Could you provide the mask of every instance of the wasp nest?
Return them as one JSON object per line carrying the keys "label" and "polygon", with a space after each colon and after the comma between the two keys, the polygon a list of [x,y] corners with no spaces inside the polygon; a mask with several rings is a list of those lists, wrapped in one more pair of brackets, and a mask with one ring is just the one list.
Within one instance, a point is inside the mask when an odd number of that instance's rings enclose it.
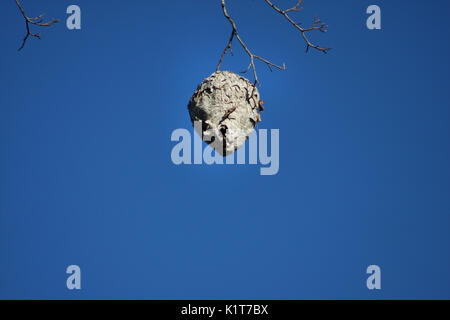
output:
{"label": "wasp nest", "polygon": [[223,156],[229,155],[242,146],[253,131],[255,126],[261,119],[258,111],[262,105],[262,99],[260,103],[258,90],[249,80],[232,72],[224,71],[217,71],[203,81],[198,87],[189,102],[188,107],[191,119],[195,129],[202,139]]}

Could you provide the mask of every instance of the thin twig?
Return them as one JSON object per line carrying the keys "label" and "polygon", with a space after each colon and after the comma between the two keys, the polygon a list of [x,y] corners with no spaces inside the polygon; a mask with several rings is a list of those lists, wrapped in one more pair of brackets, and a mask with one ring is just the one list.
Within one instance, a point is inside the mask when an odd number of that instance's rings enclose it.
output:
{"label": "thin twig", "polygon": [[230,16],[227,11],[226,7],[225,0],[221,0],[221,2],[223,13],[226,18],[232,26],[232,32],[228,43],[222,54],[218,65],[216,70],[218,71],[225,55],[230,48],[231,51],[231,47],[233,39],[236,38],[239,42],[250,58],[250,63],[248,68],[242,72],[246,72],[251,69],[253,70],[254,80],[255,85],[259,83],[257,75],[254,60],[259,60],[263,62],[267,65],[270,70],[272,70],[272,67],[282,70],[286,69],[285,65],[281,66],[272,63],[266,59],[263,58],[252,53],[246,45],[238,34],[237,27],[234,21]]}
{"label": "thin twig", "polygon": [[235,106],[231,108],[226,111],[226,112],[219,123],[220,124],[226,120],[227,119],[233,119],[235,118],[230,118],[230,115],[238,108]]}
{"label": "thin twig", "polygon": [[303,8],[298,8],[303,1],[304,0],[299,0],[297,4],[293,7],[289,9],[284,10],[284,11],[279,8],[273,4],[270,0],[265,0],[267,4],[271,7],[276,11],[284,16],[295,28],[301,32],[303,38],[306,43],[306,51],[307,53],[310,47],[322,52],[327,53],[332,48],[321,47],[312,43],[308,38],[306,34],[307,32],[317,30],[326,34],[328,25],[321,23],[321,20],[316,17],[314,19],[313,25],[308,28],[304,28],[300,27],[301,22],[296,22],[287,14],[290,12],[300,12]]}
{"label": "thin twig", "polygon": [[235,30],[233,29],[231,33],[231,35],[228,43],[222,54],[216,69],[216,71],[219,71],[220,65],[221,65],[225,55],[229,49],[231,54],[232,54],[232,42],[234,38],[235,34]]}
{"label": "thin twig", "polygon": [[15,0],[16,3],[25,20],[27,33],[24,38],[21,47],[17,50],[19,51],[23,49],[28,38],[30,36],[37,37],[35,38],[41,39],[40,37],[40,33],[32,33],[30,29],[30,24],[31,24],[42,27],[48,27],[54,24],[59,22],[59,20],[57,19],[53,19],[49,21],[44,23],[42,19],[44,15],[42,14],[34,18],[32,18],[28,17],[18,0]]}

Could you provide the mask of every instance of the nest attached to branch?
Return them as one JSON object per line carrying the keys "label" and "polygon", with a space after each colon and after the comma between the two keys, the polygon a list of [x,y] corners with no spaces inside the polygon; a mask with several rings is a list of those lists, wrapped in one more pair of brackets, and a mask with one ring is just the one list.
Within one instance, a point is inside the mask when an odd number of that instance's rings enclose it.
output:
{"label": "nest attached to branch", "polygon": [[[197,132],[202,138],[208,144],[223,156],[231,155],[236,150],[242,146],[254,130],[257,123],[261,121],[259,113],[260,103],[260,98],[259,93],[255,85],[247,79],[235,73],[227,71],[217,71],[203,81],[198,87],[189,102],[188,107],[192,123]],[[199,125],[195,125],[196,121]]]}

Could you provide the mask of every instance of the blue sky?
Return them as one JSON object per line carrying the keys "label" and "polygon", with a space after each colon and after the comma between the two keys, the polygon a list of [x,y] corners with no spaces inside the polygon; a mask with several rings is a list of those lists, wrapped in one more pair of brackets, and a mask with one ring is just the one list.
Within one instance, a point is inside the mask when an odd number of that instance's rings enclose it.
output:
{"label": "blue sky", "polygon": [[[228,22],[223,18],[218,0],[174,1],[22,1],[30,17],[44,12],[48,18],[61,18],[62,22],[42,31],[42,40],[30,39],[22,52],[17,52],[25,31],[24,21],[12,0],[0,2],[4,16],[1,30],[0,89],[0,298],[63,299],[380,299],[450,298],[450,183],[449,120],[450,92],[448,84],[450,50],[447,1],[305,1],[297,20],[309,24],[316,14],[329,25],[329,33],[312,35],[314,41],[334,48],[327,56],[311,50],[308,54],[298,32],[263,2],[258,0],[228,0],[228,10],[237,23],[242,38],[255,53],[287,66],[287,70],[270,72],[263,64],[257,63],[261,94],[266,106],[260,128],[280,129],[280,172],[275,176],[261,176],[256,165],[174,165],[170,160],[172,130],[191,127],[186,105],[198,84],[213,72],[231,31]],[[248,56],[234,43],[234,56],[227,55],[222,68],[237,72],[248,66]],[[82,30],[70,31],[65,27],[66,7],[77,3],[82,11]],[[66,266],[78,264],[82,271],[82,291],[69,291],[66,287]],[[366,268],[373,263],[382,269],[382,290],[370,292],[366,287]],[[382,9],[382,29],[373,31],[366,29],[366,8],[375,3]],[[276,2],[283,9],[296,2],[281,0]],[[232,199],[233,205],[223,207],[223,199]]]}

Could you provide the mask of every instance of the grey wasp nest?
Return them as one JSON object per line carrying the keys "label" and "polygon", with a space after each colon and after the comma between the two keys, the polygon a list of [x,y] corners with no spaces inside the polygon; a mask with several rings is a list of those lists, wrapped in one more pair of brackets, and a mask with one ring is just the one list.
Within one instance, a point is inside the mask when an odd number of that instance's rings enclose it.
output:
{"label": "grey wasp nest", "polygon": [[[261,119],[258,110],[260,106],[260,99],[259,93],[255,85],[245,78],[229,71],[217,71],[203,81],[198,87],[188,103],[188,108],[191,120],[197,132],[202,138],[207,143],[223,156],[229,155],[242,146],[253,131],[256,125]],[[195,125],[196,122],[201,125]]]}

